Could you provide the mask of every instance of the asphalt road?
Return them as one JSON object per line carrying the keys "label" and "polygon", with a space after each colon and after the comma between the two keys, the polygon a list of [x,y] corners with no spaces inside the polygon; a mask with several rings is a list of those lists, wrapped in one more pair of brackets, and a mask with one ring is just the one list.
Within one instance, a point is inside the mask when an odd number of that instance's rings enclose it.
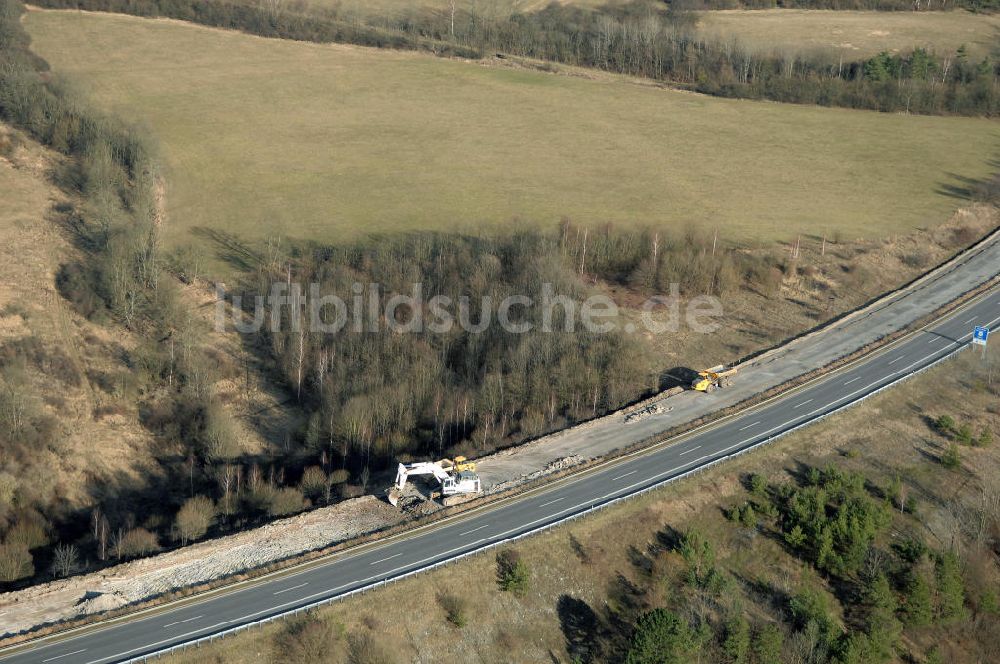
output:
{"label": "asphalt road", "polygon": [[974,324],[994,326],[1000,321],[1000,288],[993,289],[938,323],[826,377],[762,405],[682,437],[678,442],[637,454],[596,471],[556,483],[550,488],[506,501],[436,527],[419,530],[411,536],[335,556],[324,563],[298,572],[249,584],[193,602],[56,641],[42,643],[0,658],[6,664],[41,662],[102,664],[129,660],[347,593],[353,590],[408,573],[515,536],[538,529],[620,497],[636,493],[753,446],[844,407],[944,357],[969,341]]}

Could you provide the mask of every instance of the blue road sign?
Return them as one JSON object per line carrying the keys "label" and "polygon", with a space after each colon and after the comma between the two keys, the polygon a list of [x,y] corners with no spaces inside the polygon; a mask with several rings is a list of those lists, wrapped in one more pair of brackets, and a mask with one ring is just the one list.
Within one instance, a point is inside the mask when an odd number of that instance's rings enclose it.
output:
{"label": "blue road sign", "polygon": [[989,334],[989,328],[982,326],[976,326],[974,329],[972,341],[975,344],[986,345]]}

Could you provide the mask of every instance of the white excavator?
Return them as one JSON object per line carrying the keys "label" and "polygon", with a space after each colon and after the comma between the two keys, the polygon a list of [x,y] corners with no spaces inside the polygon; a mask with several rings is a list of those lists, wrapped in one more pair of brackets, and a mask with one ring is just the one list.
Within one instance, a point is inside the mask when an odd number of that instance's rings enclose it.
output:
{"label": "white excavator", "polygon": [[462,496],[472,496],[481,492],[481,482],[479,477],[475,472],[475,463],[467,461],[466,457],[458,456],[454,460],[444,459],[434,462],[419,462],[408,464],[399,463],[395,483],[387,492],[387,498],[392,505],[396,506],[403,494],[403,490],[410,476],[419,475],[433,475],[440,485],[440,494],[444,499],[446,505],[450,502],[449,497]]}

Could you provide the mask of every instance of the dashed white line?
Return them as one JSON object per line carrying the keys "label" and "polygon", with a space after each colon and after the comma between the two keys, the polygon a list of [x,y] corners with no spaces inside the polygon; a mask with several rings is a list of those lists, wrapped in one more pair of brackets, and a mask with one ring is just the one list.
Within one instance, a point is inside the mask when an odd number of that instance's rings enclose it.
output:
{"label": "dashed white line", "polygon": [[49,658],[41,661],[44,662],[49,662],[57,660],[66,657],[82,653],[86,651],[86,649],[82,649],[73,652],[67,653]]}
{"label": "dashed white line", "polygon": [[977,317],[975,316],[965,321],[964,324],[967,324],[973,322],[977,320]]}
{"label": "dashed white line", "polygon": [[845,382],[844,385],[848,385],[860,379],[861,377],[862,376],[858,376]]}
{"label": "dashed white line", "polygon": [[294,590],[304,587],[309,584],[306,582],[296,586],[280,590],[273,593],[273,595],[277,595]]}
{"label": "dashed white line", "polygon": [[461,536],[467,535],[477,531],[485,528],[488,527],[488,524],[484,524],[486,525],[483,525],[473,529],[459,534]]}
{"label": "dashed white line", "polygon": [[175,625],[180,624],[179,621],[175,621],[175,622],[170,623],[163,626],[164,628],[168,628]]}
{"label": "dashed white line", "polygon": [[561,501],[565,499],[565,497],[560,497],[542,504],[538,506],[540,507],[544,507],[555,503]]}
{"label": "dashed white line", "polygon": [[[696,463],[708,457],[703,457],[684,464],[680,466],[659,474],[652,478],[649,478],[625,488],[626,491],[640,485],[644,482],[654,480],[678,471],[681,469]],[[468,545],[463,545],[462,547],[458,547],[442,554],[436,554],[433,556],[417,562],[416,565],[421,565],[426,562],[435,559],[442,559],[446,558],[453,553],[464,549],[468,547]],[[90,664],[95,664],[98,662],[102,662],[136,652],[140,649],[138,648],[111,656],[92,661]],[[522,528],[529,527],[546,519],[552,518],[552,514],[548,516],[538,519],[528,524],[523,524],[512,530],[505,532],[500,536],[504,536],[516,530],[520,530]],[[188,636],[206,631],[227,623],[219,623],[207,628],[203,628],[177,637],[173,637],[171,640],[183,638]],[[259,615],[267,611],[271,611],[289,606],[295,603],[291,602],[285,604],[252,614],[237,620],[244,620],[254,616]],[[329,590],[316,593],[304,599],[310,599],[325,594],[338,591],[353,584],[345,584],[345,585]],[[833,403],[838,403],[852,397],[860,392],[864,391],[864,390],[874,386],[881,381],[877,381],[867,386],[867,387],[839,399]],[[620,492],[621,489],[618,490],[592,502],[600,503],[607,498]],[[556,514],[560,514],[577,509],[583,505],[576,506],[564,509]],[[358,583],[363,584],[377,577],[372,577],[358,582],[351,582],[354,583]],[[844,383],[845,385],[852,383],[861,378],[860,376]],[[747,443],[750,439],[737,444],[726,450],[733,449],[731,448]],[[928,356],[928,358],[924,358],[915,362],[911,367],[933,356]],[[170,641],[162,641],[155,644],[150,644],[154,647],[163,643],[166,643]],[[758,421],[745,427],[745,429],[760,423]],[[773,431],[786,425],[778,425],[780,426],[768,431]],[[551,504],[551,502],[556,502],[562,498],[556,500],[545,504]],[[953,345],[957,342],[953,342],[949,345]],[[394,559],[395,556],[389,557]],[[299,602],[303,600],[295,600]],[[150,646],[142,646],[146,648]],[[483,539],[478,541],[484,541]],[[77,652],[83,652],[82,650]],[[384,560],[390,559],[388,558]]]}
{"label": "dashed white line", "polygon": [[199,615],[185,620],[179,621],[181,623],[185,623],[200,619],[204,617],[203,615]]}
{"label": "dashed white line", "polygon": [[888,364],[891,365],[905,358],[906,357],[902,355],[890,361]]}
{"label": "dashed white line", "polygon": [[629,476],[639,471],[636,470],[632,470],[634,471],[631,471],[615,477],[611,480],[614,481],[619,480],[625,477]]}
{"label": "dashed white line", "polygon": [[760,424],[760,421],[756,421],[752,423],[740,428],[739,430],[741,431],[757,425]]}
{"label": "dashed white line", "polygon": [[811,398],[794,406],[794,410],[808,404],[814,401],[815,400]]}
{"label": "dashed white line", "polygon": [[395,554],[386,558],[382,559],[369,563],[371,565],[375,565],[392,559],[398,557],[402,555],[402,552]]}
{"label": "dashed white line", "polygon": [[680,455],[688,454],[689,453],[701,448],[701,446],[700,445],[691,448],[685,451],[680,453]]}

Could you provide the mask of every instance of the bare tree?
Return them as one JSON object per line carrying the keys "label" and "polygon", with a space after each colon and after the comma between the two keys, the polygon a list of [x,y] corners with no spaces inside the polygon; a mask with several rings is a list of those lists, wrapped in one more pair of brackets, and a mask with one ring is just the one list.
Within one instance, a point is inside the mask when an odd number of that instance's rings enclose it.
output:
{"label": "bare tree", "polygon": [[59,545],[54,549],[53,556],[53,560],[51,569],[53,576],[60,577],[67,577],[80,570],[78,550],[74,545]]}

